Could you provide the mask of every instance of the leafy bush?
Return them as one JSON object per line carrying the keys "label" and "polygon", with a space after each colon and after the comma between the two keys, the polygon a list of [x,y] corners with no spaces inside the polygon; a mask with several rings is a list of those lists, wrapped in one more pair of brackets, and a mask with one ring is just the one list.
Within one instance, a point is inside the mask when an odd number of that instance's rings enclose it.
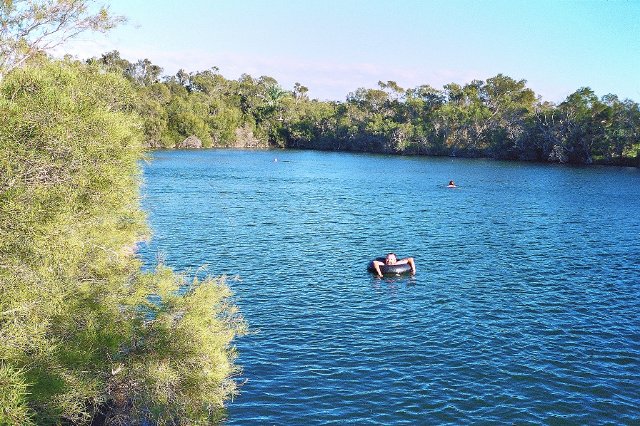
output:
{"label": "leafy bush", "polygon": [[[140,273],[140,262],[133,254],[135,243],[145,237],[147,230],[139,202],[140,161],[142,154],[140,120],[132,113],[136,94],[126,78],[75,62],[56,62],[15,70],[0,82],[0,266],[0,402],[6,401],[0,419],[1,424],[23,424],[31,418],[38,424],[68,422],[88,424],[101,410],[107,419],[153,412],[156,419],[168,418],[189,424],[190,419],[210,416],[234,390],[227,377],[234,372],[232,338],[244,328],[228,299],[229,293],[223,282],[209,280],[190,284],[182,297],[176,291],[185,281],[164,268],[157,275]],[[168,365],[176,380],[157,378],[165,364],[160,354],[180,352],[181,366]],[[168,399],[146,385],[163,382],[164,389],[175,389],[175,397]],[[205,386],[217,389],[203,393],[199,403],[192,403],[190,390]],[[188,371],[182,365],[207,369],[200,372]],[[199,325],[191,311],[210,315],[199,319]],[[155,295],[156,304],[149,305],[149,299]],[[146,315],[152,312],[156,316],[151,321]]]}

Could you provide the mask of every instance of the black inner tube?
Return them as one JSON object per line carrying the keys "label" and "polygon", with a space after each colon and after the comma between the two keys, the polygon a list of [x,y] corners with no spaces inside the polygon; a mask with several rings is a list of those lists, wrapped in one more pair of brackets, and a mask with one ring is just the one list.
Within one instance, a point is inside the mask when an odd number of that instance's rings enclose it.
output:
{"label": "black inner tube", "polygon": [[[379,257],[373,260],[383,262],[383,265],[380,266],[380,270],[383,275],[399,275],[407,273],[411,271],[411,267],[408,263],[404,264],[398,264],[390,265],[384,264],[386,257]],[[368,266],[368,271],[372,272],[376,272],[373,265],[373,261],[371,261]]]}

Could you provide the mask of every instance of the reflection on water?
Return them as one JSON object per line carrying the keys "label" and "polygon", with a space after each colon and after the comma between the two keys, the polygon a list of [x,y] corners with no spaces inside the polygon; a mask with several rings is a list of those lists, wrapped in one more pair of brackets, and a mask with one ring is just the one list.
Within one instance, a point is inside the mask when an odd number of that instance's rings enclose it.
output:
{"label": "reflection on water", "polygon": [[[563,423],[584,424],[640,422],[640,390],[640,171],[626,168],[576,168],[499,162],[285,151],[276,153],[243,151],[157,152],[145,171],[144,201],[155,235],[141,255],[150,266],[160,252],[175,269],[193,271],[206,263],[211,274],[239,275],[239,280],[230,282],[243,312],[256,333],[237,341],[245,383],[239,396],[229,406],[229,424],[286,424]],[[390,251],[417,259],[417,275],[378,279],[365,270],[369,261]],[[451,178],[459,187],[445,188]]]}

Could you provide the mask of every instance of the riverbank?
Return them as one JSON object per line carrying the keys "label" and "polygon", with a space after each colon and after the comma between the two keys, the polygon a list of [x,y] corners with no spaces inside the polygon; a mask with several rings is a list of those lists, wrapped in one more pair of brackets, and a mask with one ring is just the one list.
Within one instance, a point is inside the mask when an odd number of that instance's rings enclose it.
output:
{"label": "riverbank", "polygon": [[173,76],[160,77],[161,69],[147,61],[129,62],[120,57],[118,52],[111,52],[88,61],[129,78],[138,90],[133,106],[143,122],[145,144],[153,148],[198,147],[286,148],[412,155],[448,156],[579,164],[640,165],[640,105],[629,99],[621,99],[613,94],[598,96],[588,87],[581,87],[557,104],[544,101],[527,86],[527,81],[500,74],[485,80],[474,80],[466,84],[450,83],[439,89],[427,84],[412,88],[401,88],[393,81],[379,81],[377,88],[357,88],[342,101],[324,101],[308,98],[308,88],[298,83],[290,90],[281,87],[274,78],[266,76],[255,78],[245,73],[236,80],[227,79],[215,69],[189,73],[182,71]]}
{"label": "riverbank", "polygon": [[[256,143],[244,144],[240,142],[231,146],[212,146],[208,148],[203,148],[201,142],[195,146],[182,143],[176,144],[175,148],[163,148],[147,146],[147,149],[152,151],[158,149],[192,150],[223,149],[235,150],[239,149],[248,150],[270,150],[270,149],[283,151],[294,150],[304,150],[326,152],[344,152],[378,154],[404,156],[411,156],[431,158],[441,158],[445,157],[456,158],[479,159],[487,159],[528,163],[564,164],[571,165],[572,163],[555,159],[549,159],[545,160],[534,158],[514,158],[494,157],[477,153],[460,152],[455,154],[436,154],[410,150],[403,152],[398,152],[389,148],[371,149],[362,149],[359,147],[352,147],[339,145],[335,147],[330,146],[309,148],[301,147],[286,148],[278,146],[270,146],[265,140],[261,143],[255,144]],[[610,166],[633,167],[640,167],[640,150],[636,157],[611,158],[609,159],[601,158],[593,158],[588,162],[579,163],[576,165],[591,165]]]}

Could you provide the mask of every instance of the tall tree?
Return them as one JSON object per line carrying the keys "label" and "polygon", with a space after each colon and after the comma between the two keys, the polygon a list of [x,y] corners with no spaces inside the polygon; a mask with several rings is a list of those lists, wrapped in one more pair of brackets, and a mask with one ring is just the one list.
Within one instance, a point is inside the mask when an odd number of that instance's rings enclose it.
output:
{"label": "tall tree", "polygon": [[94,0],[0,0],[0,78],[10,70],[21,65],[27,60],[37,54],[49,51],[82,33],[88,31],[104,32],[124,21],[123,17],[111,15],[105,6],[93,7]]}
{"label": "tall tree", "polygon": [[602,150],[601,144],[604,139],[604,125],[606,121],[606,106],[600,101],[591,88],[583,87],[570,94],[564,102],[558,105],[561,113],[560,130],[564,142],[563,147],[570,163],[592,163],[594,154],[600,154]]}
{"label": "tall tree", "polygon": [[305,86],[297,82],[296,82],[294,86],[294,88],[292,92],[296,102],[301,101],[299,100],[305,101],[309,99],[308,97],[308,93],[309,89]]}
{"label": "tall tree", "polygon": [[633,149],[634,145],[640,141],[640,106],[636,103],[628,99],[621,101],[616,95],[608,94],[603,97],[602,102],[607,106],[606,117],[600,122],[604,127],[605,138],[604,139],[606,150],[604,154],[606,159],[614,159],[618,160],[622,159],[625,153]]}
{"label": "tall tree", "polygon": [[482,89],[483,99],[491,114],[488,119],[488,123],[492,149],[497,157],[512,157],[517,158],[524,156],[527,127],[527,120],[533,112],[536,100],[535,93],[530,89],[526,88],[526,80],[517,81],[507,76],[500,74],[488,79]]}

